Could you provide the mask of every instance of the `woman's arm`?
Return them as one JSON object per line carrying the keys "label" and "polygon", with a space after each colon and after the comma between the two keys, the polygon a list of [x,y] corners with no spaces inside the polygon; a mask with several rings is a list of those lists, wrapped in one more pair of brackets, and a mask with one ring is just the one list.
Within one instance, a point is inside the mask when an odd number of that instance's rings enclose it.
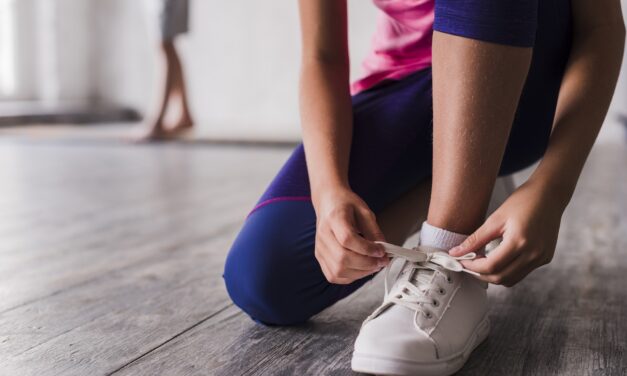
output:
{"label": "woman's arm", "polygon": [[574,38],[571,54],[560,92],[554,125],[548,149],[542,161],[531,177],[530,183],[543,186],[546,193],[560,201],[561,205],[565,208],[569,202],[584,164],[605,118],[614,90],[620,69],[625,41],[625,29],[619,0],[606,0],[602,2],[593,2],[585,0],[573,0]]}
{"label": "woman's arm", "polygon": [[571,53],[560,91],[553,129],[545,156],[528,181],[524,184],[474,233],[461,246],[451,250],[451,254],[460,255],[479,249],[495,238],[503,236],[503,244],[485,258],[464,263],[467,268],[482,274],[481,279],[490,282],[510,286],[518,282],[534,269],[551,261],[554,252],[562,214],[572,196],[582,169],[606,115],[614,90],[621,64],[625,40],[625,30],[619,0],[608,0],[601,2],[591,2],[587,0],[573,0],[573,43]]}
{"label": "woman's arm", "polygon": [[347,17],[346,0],[334,1],[300,0],[300,13],[302,33],[302,63],[300,81],[300,103],[301,123],[309,175],[314,203],[319,195],[325,189],[348,188],[348,162],[352,137],[352,109],[349,88],[349,61],[347,39]]}
{"label": "woman's arm", "polygon": [[346,284],[375,272],[388,263],[383,250],[374,240],[384,240],[373,214],[362,199],[350,190],[348,179],[348,165],[352,135],[352,107],[349,89],[349,68],[346,0],[300,0],[300,14],[302,29],[302,64],[300,84],[300,101],[301,123],[313,203],[317,218],[315,254],[327,279],[332,283]]}

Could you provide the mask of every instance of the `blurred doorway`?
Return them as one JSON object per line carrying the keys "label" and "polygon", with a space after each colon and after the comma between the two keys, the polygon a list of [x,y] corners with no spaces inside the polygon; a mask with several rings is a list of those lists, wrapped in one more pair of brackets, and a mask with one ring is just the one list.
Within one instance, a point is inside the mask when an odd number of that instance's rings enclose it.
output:
{"label": "blurred doorway", "polygon": [[93,48],[94,42],[92,1],[76,0],[0,0],[0,125],[14,125],[34,123],[82,123],[119,120],[135,120],[138,116],[134,111],[104,104],[99,102],[94,89],[94,80],[97,63]]}

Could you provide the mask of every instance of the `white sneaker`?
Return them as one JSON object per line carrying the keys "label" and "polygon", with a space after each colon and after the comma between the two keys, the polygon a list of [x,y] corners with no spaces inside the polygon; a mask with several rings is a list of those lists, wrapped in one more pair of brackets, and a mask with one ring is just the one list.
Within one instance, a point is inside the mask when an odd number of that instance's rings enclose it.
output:
{"label": "white sneaker", "polygon": [[390,375],[450,375],[459,370],[467,360],[471,352],[488,336],[489,322],[487,315],[487,303],[486,284],[469,275],[475,273],[464,269],[458,260],[476,258],[475,253],[456,258],[441,250],[422,246],[411,250],[382,242],[390,256],[406,260],[392,288],[388,292],[387,281],[389,269],[386,270],[386,295],[382,304],[365,321],[356,340],[352,361],[352,370],[359,372]]}

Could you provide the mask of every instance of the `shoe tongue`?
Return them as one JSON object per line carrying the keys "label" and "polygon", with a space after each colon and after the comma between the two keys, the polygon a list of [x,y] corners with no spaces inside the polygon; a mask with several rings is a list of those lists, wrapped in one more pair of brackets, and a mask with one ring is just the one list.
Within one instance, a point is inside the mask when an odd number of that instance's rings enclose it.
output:
{"label": "shoe tongue", "polygon": [[408,262],[404,267],[409,269],[404,272],[410,273],[408,277],[409,282],[416,286],[422,291],[426,290],[430,284],[433,278],[435,271],[430,269],[424,268],[414,268],[413,264]]}
{"label": "shoe tongue", "polygon": [[425,269],[416,269],[411,279],[411,281],[421,290],[426,290],[426,286],[430,284],[432,280],[434,272],[433,270]]}

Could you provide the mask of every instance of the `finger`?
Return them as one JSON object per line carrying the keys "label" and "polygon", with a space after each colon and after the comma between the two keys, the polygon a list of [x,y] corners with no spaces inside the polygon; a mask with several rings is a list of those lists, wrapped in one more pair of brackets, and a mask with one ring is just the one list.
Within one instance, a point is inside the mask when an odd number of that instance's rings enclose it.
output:
{"label": "finger", "polygon": [[478,278],[486,282],[498,285],[502,285],[510,287],[517,283],[521,280],[533,270],[533,264],[531,258],[525,254],[521,254],[503,270],[499,273],[493,274],[480,275]]}
{"label": "finger", "polygon": [[470,260],[462,261],[463,267],[481,274],[485,274],[489,275],[493,274],[497,274],[501,272],[521,254],[523,250],[517,246],[516,242],[506,239],[504,239],[502,243],[485,257]]}
{"label": "finger", "polygon": [[341,246],[352,251],[366,256],[379,257],[385,257],[385,251],[382,245],[367,240],[359,234],[358,230],[355,226],[352,218],[343,217],[332,224],[331,231],[337,242]]}
{"label": "finger", "polygon": [[380,270],[368,271],[361,271],[352,269],[348,269],[343,272],[341,276],[345,279],[351,281],[347,283],[350,283],[371,276],[379,271]]}
{"label": "finger", "polygon": [[469,236],[463,243],[456,247],[452,248],[449,252],[452,256],[458,257],[471,252],[476,252],[493,240],[501,236],[502,234],[502,227],[500,223],[489,218],[485,223]]}
{"label": "finger", "polygon": [[369,276],[381,270],[381,268],[376,269],[372,270],[359,270],[353,269],[343,268],[336,264],[323,259],[319,261],[326,279],[329,283],[336,284],[344,285],[349,284],[355,281]]}
{"label": "finger", "polygon": [[346,269],[352,269],[362,271],[376,271],[387,265],[390,260],[386,257],[378,258],[361,255],[348,249],[344,248],[332,239],[321,239],[321,242],[325,249],[325,258],[326,258],[330,268],[338,272],[340,272]]}
{"label": "finger", "polygon": [[333,276],[322,253],[324,252],[320,250],[316,250],[316,258],[319,264],[323,274],[327,281],[332,282]]}
{"label": "finger", "polygon": [[534,270],[539,266],[530,253],[524,253],[519,256],[517,260],[521,259],[520,265],[517,263],[513,264],[511,268],[508,268],[502,272],[501,281],[504,286],[511,287],[518,283],[527,276]]}
{"label": "finger", "polygon": [[356,212],[356,220],[358,228],[363,234],[366,239],[372,241],[385,241],[385,237],[377,222],[374,214],[370,210],[366,210],[363,212]]}
{"label": "finger", "polygon": [[327,252],[324,248],[324,246],[319,246],[316,252],[316,259],[317,259],[322,271],[325,278],[329,283],[342,285],[351,283],[353,281],[348,279],[340,277],[334,273],[330,267],[328,262],[325,257],[325,253]]}
{"label": "finger", "polygon": [[343,249],[333,253],[339,258],[336,260],[343,268],[364,271],[376,271],[386,266],[390,262],[388,257],[377,258],[366,256],[359,254],[350,250]]}
{"label": "finger", "polygon": [[502,285],[507,287],[511,287],[515,285],[521,281],[531,273],[536,268],[530,264],[526,264],[525,266],[520,268],[513,272],[508,276],[502,278]]}
{"label": "finger", "polygon": [[323,274],[327,280],[328,281],[330,282],[330,280],[332,277],[332,275],[323,257],[322,257],[317,258],[317,259],[320,266]]}

